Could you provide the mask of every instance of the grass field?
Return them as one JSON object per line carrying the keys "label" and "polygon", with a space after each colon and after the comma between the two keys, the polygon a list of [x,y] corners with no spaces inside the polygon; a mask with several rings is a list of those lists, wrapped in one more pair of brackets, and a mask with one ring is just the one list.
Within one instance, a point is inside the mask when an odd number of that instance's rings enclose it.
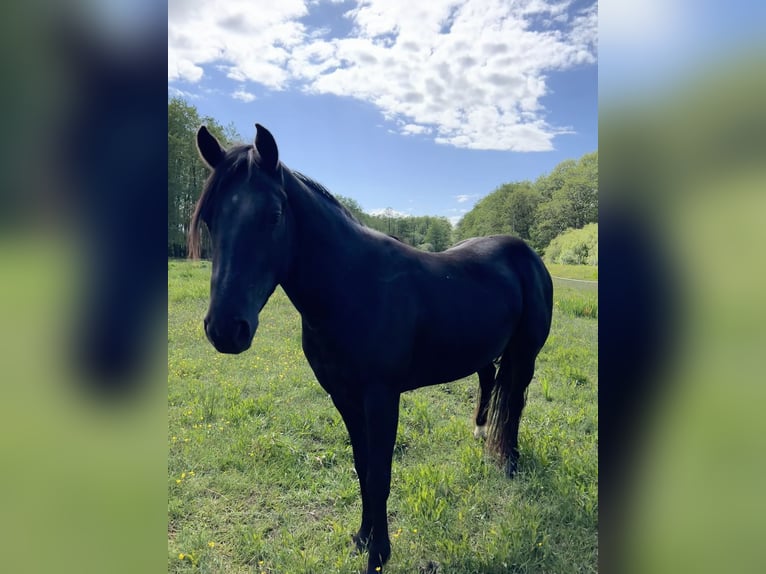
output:
{"label": "grass field", "polygon": [[[260,325],[251,350],[239,356],[218,355],[206,340],[201,326],[207,303],[210,267],[208,262],[170,261],[168,275],[168,444],[168,572],[273,573],[358,572],[364,568],[366,557],[352,554],[350,537],[359,524],[361,505],[346,428],[331,402],[316,381],[301,351],[299,315],[279,288],[261,313]],[[567,288],[557,291],[552,333],[540,356],[521,425],[519,475],[509,481],[472,435],[471,417],[477,390],[476,375],[448,385],[420,389],[403,395],[389,504],[392,556],[385,573],[572,573],[597,571],[597,425],[597,313],[582,310],[597,307],[596,295]]]}
{"label": "grass field", "polygon": [[580,280],[597,281],[598,279],[598,267],[591,265],[567,265],[550,263],[546,265],[550,271],[551,275],[561,277]]}

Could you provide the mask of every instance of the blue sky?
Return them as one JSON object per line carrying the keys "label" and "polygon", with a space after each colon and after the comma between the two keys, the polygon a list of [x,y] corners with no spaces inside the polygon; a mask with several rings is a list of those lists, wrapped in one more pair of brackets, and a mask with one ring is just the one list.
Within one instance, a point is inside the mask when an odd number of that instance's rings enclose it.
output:
{"label": "blue sky", "polygon": [[204,116],[211,116],[224,125],[231,123],[248,142],[253,137],[256,120],[275,134],[283,163],[314,178],[335,193],[354,198],[370,213],[387,208],[411,215],[442,215],[454,222],[478,200],[506,182],[537,178],[565,159],[575,159],[597,148],[597,19],[595,2],[576,0],[430,0],[421,4],[406,0],[288,0],[265,2],[246,0],[208,1],[171,0],[168,6],[168,94],[182,96]]}

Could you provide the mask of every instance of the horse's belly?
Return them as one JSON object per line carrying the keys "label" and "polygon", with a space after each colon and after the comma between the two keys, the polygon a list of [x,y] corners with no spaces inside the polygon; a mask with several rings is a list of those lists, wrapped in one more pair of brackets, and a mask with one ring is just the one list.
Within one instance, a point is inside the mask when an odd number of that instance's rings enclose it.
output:
{"label": "horse's belly", "polygon": [[502,354],[510,339],[511,331],[507,331],[483,335],[446,337],[442,335],[429,338],[418,346],[413,357],[412,381],[408,383],[408,388],[451,382],[468,376],[490,363]]}

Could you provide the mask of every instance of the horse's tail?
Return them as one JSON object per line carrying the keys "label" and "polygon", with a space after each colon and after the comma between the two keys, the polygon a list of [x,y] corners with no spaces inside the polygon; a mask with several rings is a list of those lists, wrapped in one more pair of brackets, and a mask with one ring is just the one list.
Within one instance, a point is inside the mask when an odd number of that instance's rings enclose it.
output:
{"label": "horse's tail", "polygon": [[496,376],[488,414],[487,445],[505,464],[506,473],[511,476],[515,473],[519,457],[518,444],[518,432],[520,419],[525,403],[527,388],[533,377],[536,357],[546,341],[550,329],[552,310],[552,285],[550,277],[540,261],[524,283],[524,306],[514,334],[502,355]]}
{"label": "horse's tail", "polygon": [[496,376],[488,411],[487,432],[487,449],[499,458],[500,462],[506,464],[506,472],[510,475],[514,473],[518,456],[518,426],[524,403],[524,389],[516,389],[512,379],[510,360],[507,351],[502,360]]}

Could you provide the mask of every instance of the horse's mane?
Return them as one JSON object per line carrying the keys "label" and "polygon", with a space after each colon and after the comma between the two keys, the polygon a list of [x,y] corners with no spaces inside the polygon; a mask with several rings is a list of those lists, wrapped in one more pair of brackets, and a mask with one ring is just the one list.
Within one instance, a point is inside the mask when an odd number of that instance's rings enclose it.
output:
{"label": "horse's mane", "polygon": [[291,170],[291,173],[302,183],[311,190],[317,193],[336,207],[347,217],[353,221],[361,225],[361,223],[334,195],[321,184],[310,178],[304,174],[295,170]]}
{"label": "horse's mane", "polygon": [[[235,177],[245,176],[249,182],[255,169],[259,169],[255,151],[253,145],[237,145],[227,151],[223,160],[210,175],[204,184],[203,189],[197,202],[190,223],[188,238],[188,254],[193,259],[198,259],[200,255],[201,243],[201,222],[211,203],[225,182]],[[357,218],[328,190],[324,186],[299,171],[289,170],[304,186],[327,201],[339,210],[344,216],[361,225]]]}

